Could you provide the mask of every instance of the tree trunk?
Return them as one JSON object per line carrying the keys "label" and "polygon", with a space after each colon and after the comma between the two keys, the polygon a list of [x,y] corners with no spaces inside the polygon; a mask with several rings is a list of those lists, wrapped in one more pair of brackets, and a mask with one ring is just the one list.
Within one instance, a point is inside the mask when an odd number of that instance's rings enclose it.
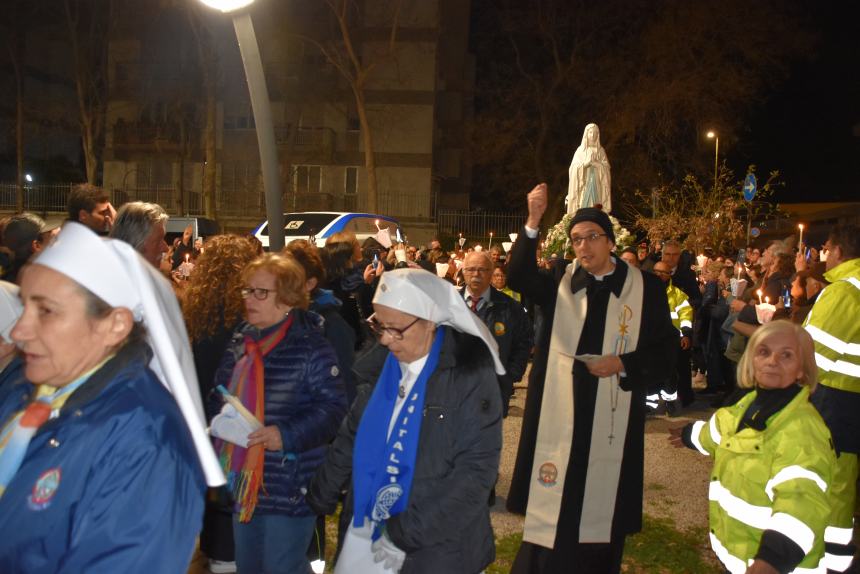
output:
{"label": "tree trunk", "polygon": [[367,211],[371,213],[378,213],[378,192],[375,159],[372,136],[367,114],[362,87],[353,85],[353,90],[355,97],[360,126],[363,138],[365,157],[365,166],[367,173],[367,181],[368,185],[367,194]]}
{"label": "tree trunk", "polygon": [[217,109],[217,103],[214,82],[207,82],[206,111],[206,123],[204,135],[205,149],[203,172],[203,194],[204,214],[206,218],[215,219],[217,215],[216,192],[216,181],[217,167],[216,162],[217,140],[217,127],[216,123]]}
{"label": "tree trunk", "polygon": [[83,137],[82,139],[83,143],[87,182],[93,185],[97,184],[96,176],[97,178],[98,160],[95,150],[92,126],[92,121],[91,119],[85,123]]}
{"label": "tree trunk", "polygon": [[15,78],[16,96],[16,126],[15,130],[16,144],[16,164],[17,168],[16,191],[16,209],[18,213],[24,211],[24,180],[25,176],[24,167],[24,106],[23,89],[24,41],[23,33],[17,33],[15,40],[14,53],[12,57]]}

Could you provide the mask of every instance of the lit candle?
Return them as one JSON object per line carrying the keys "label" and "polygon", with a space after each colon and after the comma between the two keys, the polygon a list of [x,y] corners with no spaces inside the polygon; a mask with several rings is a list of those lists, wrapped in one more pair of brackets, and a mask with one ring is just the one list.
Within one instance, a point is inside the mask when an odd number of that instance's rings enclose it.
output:
{"label": "lit candle", "polygon": [[759,300],[759,304],[762,304],[762,297],[763,293],[761,289],[760,289],[755,292],[757,293]]}
{"label": "lit candle", "polygon": [[186,253],[185,258],[185,262],[188,263],[190,259],[190,254]]}
{"label": "lit candle", "polygon": [[375,220],[375,224],[376,226],[378,231],[380,231],[379,220],[377,219]]}
{"label": "lit candle", "polygon": [[765,296],[765,303],[768,304],[769,304],[769,297],[767,296]]}
{"label": "lit candle", "polygon": [[801,222],[801,224],[798,224],[799,231],[799,235],[798,248],[802,250],[803,240],[803,234],[804,226]]}
{"label": "lit candle", "polygon": [[493,233],[494,232],[490,231],[489,236],[490,237],[489,242],[488,249],[491,248],[492,245]]}

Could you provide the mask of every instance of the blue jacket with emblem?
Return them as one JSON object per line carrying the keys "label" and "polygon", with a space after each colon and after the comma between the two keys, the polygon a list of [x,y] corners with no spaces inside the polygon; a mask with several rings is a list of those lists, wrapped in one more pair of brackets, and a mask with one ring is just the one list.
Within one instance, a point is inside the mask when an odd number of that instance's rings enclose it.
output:
{"label": "blue jacket with emblem", "polygon": [[[265,426],[275,425],[280,429],[283,446],[283,451],[265,451],[263,487],[260,491],[255,514],[284,514],[290,516],[309,516],[315,514],[305,503],[305,492],[312,476],[324,460],[329,442],[334,439],[341,422],[347,412],[347,399],[335,352],[322,332],[322,321],[319,315],[296,308],[289,312],[294,316],[293,323],[282,341],[264,357],[264,384]],[[243,338],[246,334],[257,341],[282,326],[281,322],[262,330],[245,323],[240,325],[215,377],[215,383],[228,387],[234,366],[244,352]]]}
{"label": "blue jacket with emblem", "polygon": [[[31,440],[25,458],[0,500],[0,572],[43,573],[105,573],[184,572],[188,567],[202,522],[205,482],[189,431],[175,401],[147,365],[152,352],[145,343],[128,344],[71,394],[56,418],[46,421]],[[0,426],[30,402],[36,387],[25,382],[7,385],[0,389]]]}

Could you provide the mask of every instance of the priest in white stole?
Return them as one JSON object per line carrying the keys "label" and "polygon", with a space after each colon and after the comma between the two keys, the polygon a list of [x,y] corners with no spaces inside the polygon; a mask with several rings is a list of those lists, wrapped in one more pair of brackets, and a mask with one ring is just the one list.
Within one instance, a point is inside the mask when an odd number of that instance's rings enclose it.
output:
{"label": "priest in white stole", "polygon": [[613,254],[615,238],[608,215],[597,207],[577,210],[568,232],[577,258],[559,280],[538,271],[534,255],[538,242],[537,231],[547,203],[546,185],[540,184],[528,195],[529,217],[510,255],[509,280],[513,287],[543,307],[545,326],[529,383],[527,403],[509,506],[526,510],[523,542],[511,573],[516,574],[619,573],[625,537],[641,529],[644,450],[645,391],[649,380],[663,380],[672,371],[677,337],[672,326],[664,289],[658,277],[631,267]]}

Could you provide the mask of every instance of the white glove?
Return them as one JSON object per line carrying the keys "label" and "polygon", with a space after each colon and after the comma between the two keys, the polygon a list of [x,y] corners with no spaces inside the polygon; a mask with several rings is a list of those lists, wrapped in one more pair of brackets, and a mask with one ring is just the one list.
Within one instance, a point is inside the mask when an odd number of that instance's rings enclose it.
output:
{"label": "white glove", "polygon": [[395,572],[399,572],[403,565],[406,556],[405,552],[397,547],[390,539],[387,534],[383,532],[379,539],[372,543],[371,548],[374,555],[374,562],[378,563],[384,561],[384,567]]}

